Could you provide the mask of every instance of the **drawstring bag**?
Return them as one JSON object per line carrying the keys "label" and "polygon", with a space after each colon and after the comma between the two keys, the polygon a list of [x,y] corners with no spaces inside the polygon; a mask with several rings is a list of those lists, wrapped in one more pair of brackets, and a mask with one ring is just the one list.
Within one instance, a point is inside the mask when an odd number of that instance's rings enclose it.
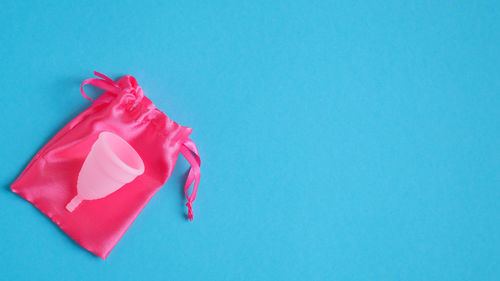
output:
{"label": "drawstring bag", "polygon": [[[195,199],[200,177],[200,157],[194,142],[188,137],[193,129],[182,126],[171,120],[146,97],[134,77],[126,75],[117,82],[99,73],[94,72],[99,78],[87,79],[82,83],[81,92],[87,99],[94,101],[92,105],[68,124],[49,141],[35,156],[11,187],[12,191],[29,201],[52,220],[65,232],[83,247],[101,258],[105,259],[116,244],[155,193],[164,185],[172,173],[180,152],[191,165],[184,188],[187,199],[188,219],[193,220],[192,204]],[[89,98],[82,89],[87,83],[107,91],[95,101]],[[192,191],[189,195],[189,189],[193,183]]]}

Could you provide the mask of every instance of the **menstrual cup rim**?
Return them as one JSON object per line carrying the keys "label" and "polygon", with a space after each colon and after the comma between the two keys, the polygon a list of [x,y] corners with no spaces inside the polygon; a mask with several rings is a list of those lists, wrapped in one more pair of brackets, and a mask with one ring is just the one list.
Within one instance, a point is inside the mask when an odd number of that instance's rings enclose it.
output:
{"label": "menstrual cup rim", "polygon": [[100,133],[98,138],[101,139],[107,136],[111,137],[120,142],[131,149],[134,153],[134,158],[137,158],[140,165],[139,169],[134,168],[128,165],[113,152],[113,150],[106,141],[103,141],[103,144],[106,149],[104,149],[105,153],[112,159],[114,163],[118,165],[123,169],[131,174],[134,174],[138,176],[144,173],[145,168],[144,163],[142,159],[138,153],[129,143],[119,136],[111,132],[104,131]]}

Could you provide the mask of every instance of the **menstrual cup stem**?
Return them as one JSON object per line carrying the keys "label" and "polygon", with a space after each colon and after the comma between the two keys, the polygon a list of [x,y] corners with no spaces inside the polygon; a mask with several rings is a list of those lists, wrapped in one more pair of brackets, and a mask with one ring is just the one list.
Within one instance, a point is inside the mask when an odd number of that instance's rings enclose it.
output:
{"label": "menstrual cup stem", "polygon": [[77,194],[66,206],[66,209],[71,212],[82,202],[82,199],[79,198]]}

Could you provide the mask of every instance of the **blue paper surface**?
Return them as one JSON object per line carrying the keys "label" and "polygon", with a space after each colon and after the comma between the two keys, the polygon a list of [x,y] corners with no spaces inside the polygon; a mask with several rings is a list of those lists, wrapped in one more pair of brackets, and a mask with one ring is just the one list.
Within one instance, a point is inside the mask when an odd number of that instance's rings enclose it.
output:
{"label": "blue paper surface", "polygon": [[[498,280],[500,276],[500,73],[500,3],[496,1],[68,1],[24,1],[3,0],[0,4],[0,83],[1,87],[0,184],[0,280],[445,280]],[[80,83],[96,70],[116,79],[126,74],[134,75],[150,99],[172,119],[195,130],[191,136],[200,149],[202,179],[194,207],[195,219],[192,224],[185,219],[186,208],[182,188],[188,165],[182,156],[169,182],[153,198],[105,262],[84,250],[34,207],[8,189],[36,152],[65,124],[91,104],[79,94]],[[103,92],[86,88],[94,98]]]}

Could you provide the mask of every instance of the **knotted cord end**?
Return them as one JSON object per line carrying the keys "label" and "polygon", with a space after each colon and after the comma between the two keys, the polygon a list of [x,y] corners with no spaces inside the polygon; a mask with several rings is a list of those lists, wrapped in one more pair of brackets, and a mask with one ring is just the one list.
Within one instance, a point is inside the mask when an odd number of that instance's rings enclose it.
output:
{"label": "knotted cord end", "polygon": [[189,200],[186,204],[186,205],[188,208],[188,217],[190,221],[193,221],[193,217],[192,202],[189,202]]}

